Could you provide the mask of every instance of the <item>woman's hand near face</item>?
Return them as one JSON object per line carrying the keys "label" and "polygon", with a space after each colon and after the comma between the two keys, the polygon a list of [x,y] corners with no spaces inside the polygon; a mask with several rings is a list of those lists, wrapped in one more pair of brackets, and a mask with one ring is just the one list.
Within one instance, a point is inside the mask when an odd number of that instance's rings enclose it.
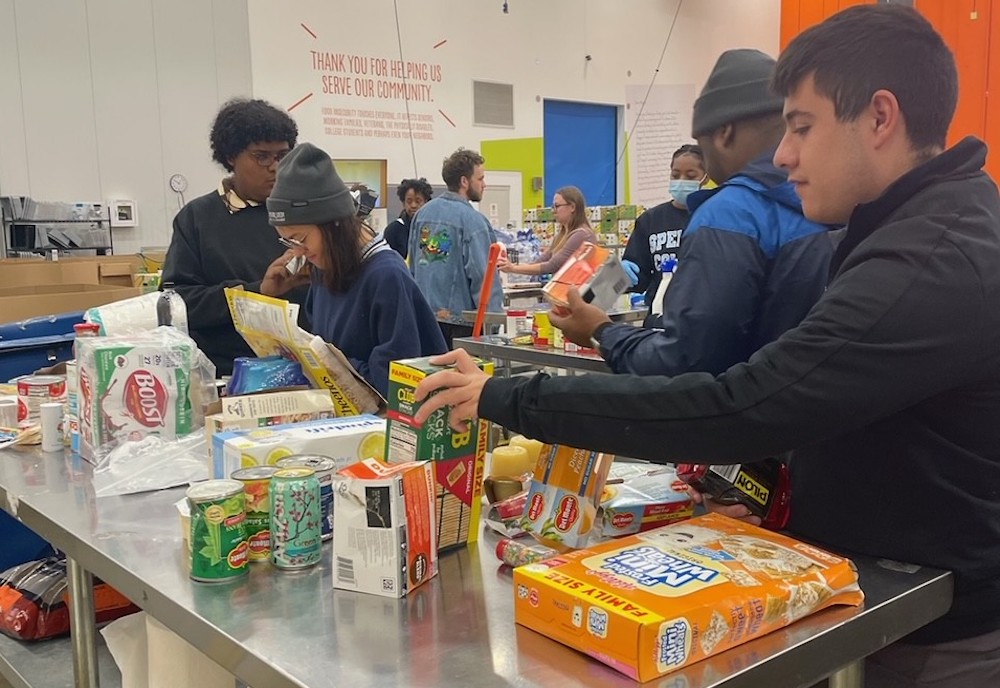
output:
{"label": "woman's hand near face", "polygon": [[306,261],[301,269],[295,274],[290,273],[287,267],[288,263],[300,253],[293,249],[289,249],[269,265],[261,284],[260,293],[267,296],[276,297],[281,297],[297,287],[308,285],[311,279],[310,264]]}

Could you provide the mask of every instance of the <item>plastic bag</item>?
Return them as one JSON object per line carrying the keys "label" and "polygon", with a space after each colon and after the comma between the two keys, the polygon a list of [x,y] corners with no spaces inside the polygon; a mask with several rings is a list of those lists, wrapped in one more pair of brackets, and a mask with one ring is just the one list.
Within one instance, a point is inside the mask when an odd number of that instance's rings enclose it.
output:
{"label": "plastic bag", "polygon": [[239,357],[234,360],[233,374],[227,385],[227,395],[234,396],[297,387],[313,387],[303,373],[301,364],[278,355],[260,358]]}
{"label": "plastic bag", "polygon": [[[141,333],[155,330],[159,324],[157,305],[164,293],[160,292],[152,292],[143,295],[88,309],[84,314],[85,321],[101,325],[100,335],[124,335]],[[169,305],[171,323],[184,333],[188,332],[187,314],[186,305],[180,297],[175,296],[164,302]]]}
{"label": "plastic bag", "polygon": [[208,479],[209,471],[206,457],[209,451],[204,433],[200,430],[176,440],[166,440],[153,434],[136,441],[125,441],[109,452],[93,474],[93,484],[97,497],[131,494],[168,488]]}

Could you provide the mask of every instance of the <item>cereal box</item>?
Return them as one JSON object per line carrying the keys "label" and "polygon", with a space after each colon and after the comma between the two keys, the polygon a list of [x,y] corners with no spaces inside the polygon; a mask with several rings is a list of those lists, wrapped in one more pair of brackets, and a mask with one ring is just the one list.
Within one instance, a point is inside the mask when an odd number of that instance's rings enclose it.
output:
{"label": "cereal box", "polygon": [[585,301],[607,311],[614,305],[618,297],[628,289],[630,281],[618,257],[607,248],[585,241],[543,287],[543,295],[552,303],[563,306],[568,305],[568,295],[571,288],[577,288]]}
{"label": "cereal box", "polygon": [[375,459],[367,459],[340,470],[334,481],[333,587],[397,598],[402,597],[437,574],[438,568],[434,498],[435,484],[431,462],[414,462],[391,466]]}
{"label": "cereal box", "polygon": [[[439,548],[444,549],[475,541],[478,537],[485,455],[489,425],[486,421],[471,422],[468,432],[454,432],[448,425],[447,408],[436,411],[422,426],[415,423],[414,416],[421,406],[414,398],[414,389],[421,379],[444,368],[430,364],[428,358],[414,358],[390,362],[388,428],[386,435],[385,458],[391,464],[422,460],[432,460],[437,483],[436,500]],[[479,367],[489,374],[493,373],[493,362],[478,361]]]}
{"label": "cereal box", "polygon": [[618,537],[652,529],[693,517],[694,506],[685,483],[679,480],[674,468],[615,462],[611,467],[608,482],[603,489],[599,509],[599,534],[606,537]]}
{"label": "cereal box", "polygon": [[597,507],[614,456],[560,445],[544,445],[535,466],[521,527],[541,540],[547,545],[561,550],[586,546],[597,519]]}
{"label": "cereal box", "polygon": [[647,681],[790,624],[811,613],[835,604],[858,605],[864,600],[852,562],[786,536],[716,514],[707,515],[605,543],[514,569],[516,622],[585,653],[636,680]]}
{"label": "cereal box", "polygon": [[149,333],[102,337],[81,338],[76,342],[78,362],[78,397],[81,457],[95,463],[102,453],[126,440],[139,440],[154,434],[168,441],[187,434],[194,429],[191,390],[191,372],[197,365],[198,350],[193,340],[174,328],[164,327]]}
{"label": "cereal box", "polygon": [[333,458],[339,469],[366,458],[382,458],[385,439],[385,420],[371,415],[318,420],[259,429],[216,433],[213,438],[211,475],[217,478],[226,478],[237,468],[261,465],[276,465],[279,459],[296,454],[315,454]]}
{"label": "cereal box", "polygon": [[336,413],[331,395],[327,390],[314,389],[233,396],[225,397],[219,401],[221,411],[205,417],[206,438],[210,447],[215,433],[225,431],[241,430],[289,424],[309,420],[316,420],[335,417]]}

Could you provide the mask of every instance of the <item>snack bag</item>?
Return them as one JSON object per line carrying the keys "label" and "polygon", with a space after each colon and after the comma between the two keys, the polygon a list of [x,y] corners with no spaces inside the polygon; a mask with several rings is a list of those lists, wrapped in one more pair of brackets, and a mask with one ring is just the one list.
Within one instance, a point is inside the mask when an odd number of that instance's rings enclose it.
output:
{"label": "snack bag", "polygon": [[839,604],[858,606],[864,601],[855,566],[848,560],[794,539],[711,512],[701,517],[603,543],[514,569],[515,622],[592,656],[633,679],[644,682],[783,627],[828,606]]}

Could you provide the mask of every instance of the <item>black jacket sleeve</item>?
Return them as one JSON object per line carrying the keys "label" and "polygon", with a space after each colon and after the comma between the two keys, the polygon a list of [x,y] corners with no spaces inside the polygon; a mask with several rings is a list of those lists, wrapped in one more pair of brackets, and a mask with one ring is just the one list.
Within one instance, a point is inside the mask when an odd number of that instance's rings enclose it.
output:
{"label": "black jacket sleeve", "polygon": [[673,378],[594,375],[489,380],[479,402],[479,415],[537,439],[642,458],[658,462],[683,461],[736,462],[763,458],[809,444],[847,434],[957,386],[980,384],[984,375],[999,375],[990,362],[990,351],[999,344],[983,334],[987,300],[969,259],[941,233],[892,237],[892,251],[883,244],[846,263],[819,303],[801,325],[718,377],[698,373]]}
{"label": "black jacket sleeve", "polygon": [[197,330],[206,328],[231,325],[232,321],[224,291],[226,287],[243,286],[247,291],[259,292],[262,279],[250,282],[236,280],[219,281],[211,276],[204,268],[198,237],[200,230],[190,203],[178,213],[173,222],[173,235],[164,261],[162,281],[174,283],[177,292],[184,300],[187,310],[189,328]]}

